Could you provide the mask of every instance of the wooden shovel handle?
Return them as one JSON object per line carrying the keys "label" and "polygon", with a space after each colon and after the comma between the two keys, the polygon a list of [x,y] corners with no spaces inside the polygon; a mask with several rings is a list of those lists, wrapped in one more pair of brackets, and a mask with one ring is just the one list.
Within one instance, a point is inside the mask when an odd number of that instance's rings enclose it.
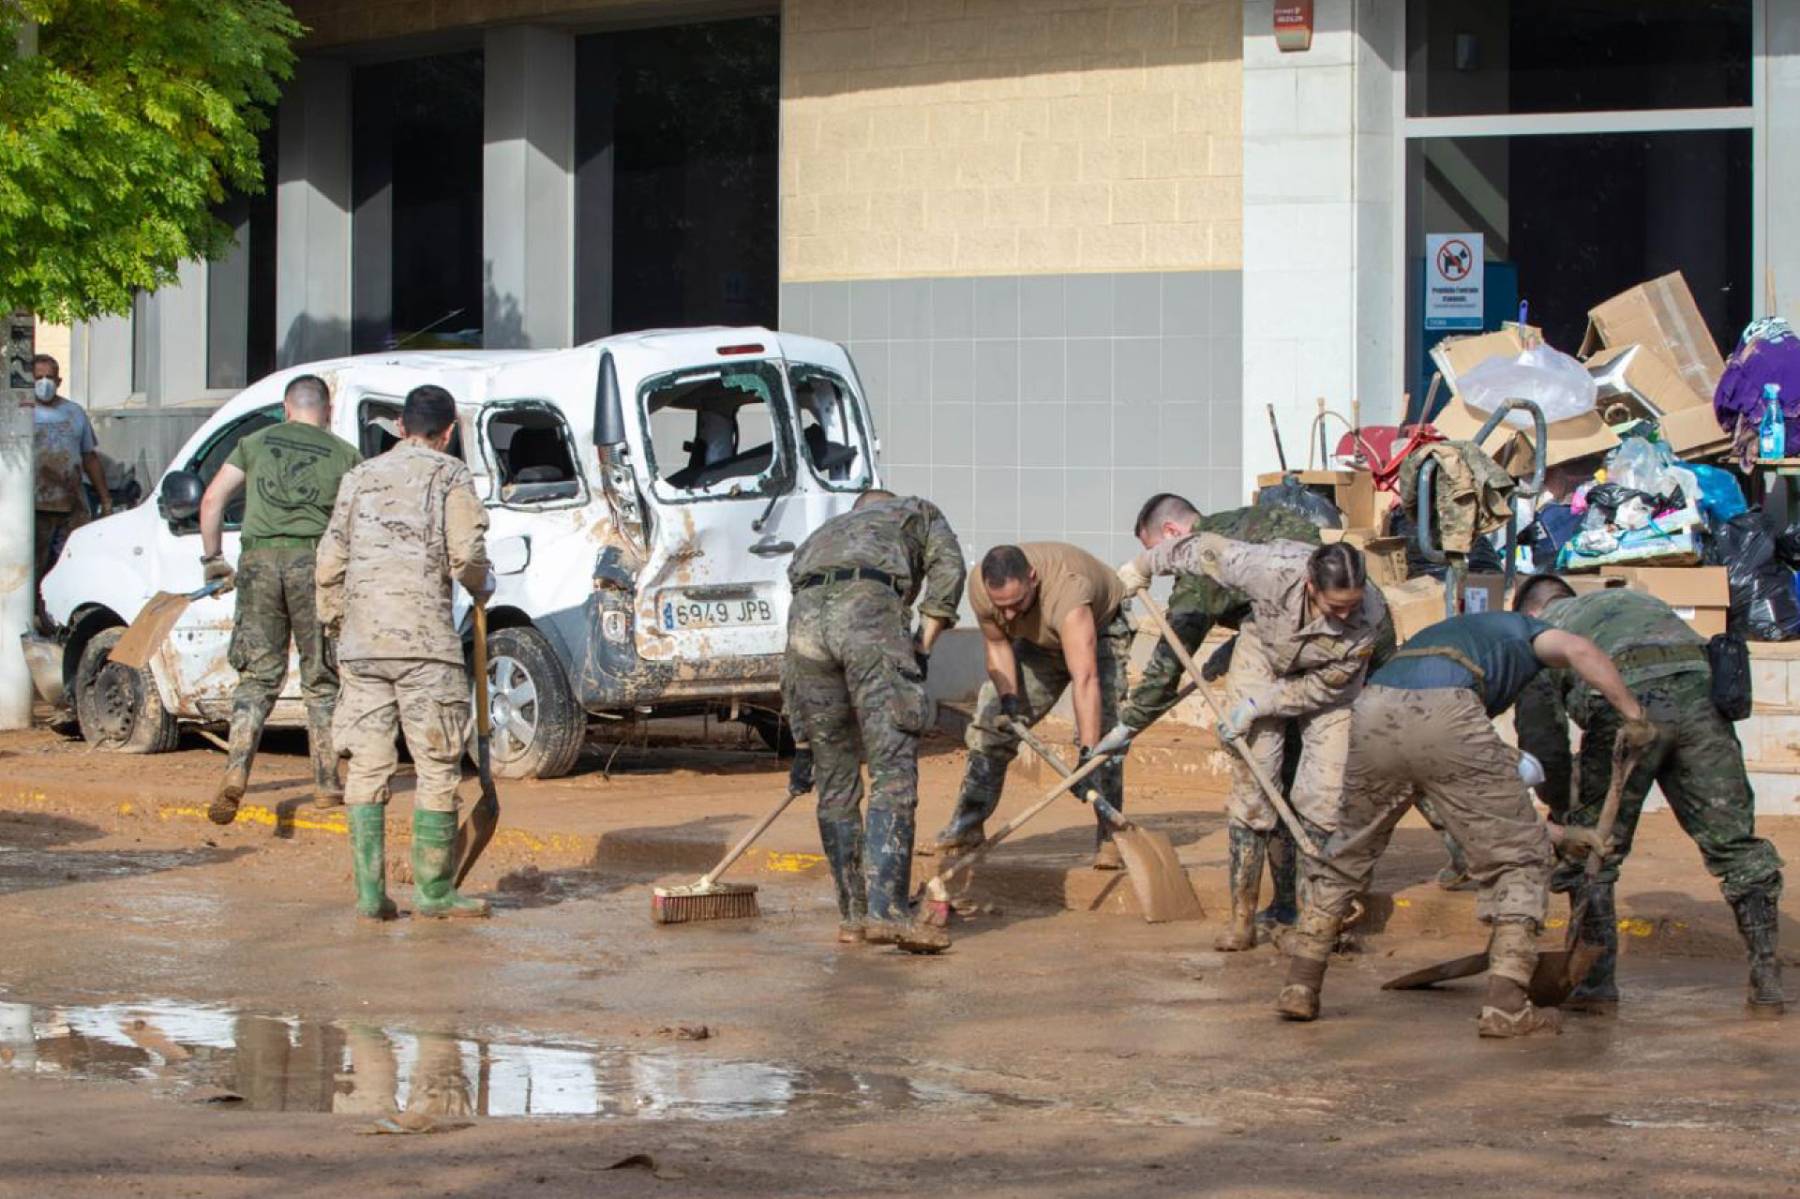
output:
{"label": "wooden shovel handle", "polygon": [[473,656],[477,730],[479,738],[485,743],[491,735],[488,674],[487,615],[484,602],[477,600],[473,607]]}

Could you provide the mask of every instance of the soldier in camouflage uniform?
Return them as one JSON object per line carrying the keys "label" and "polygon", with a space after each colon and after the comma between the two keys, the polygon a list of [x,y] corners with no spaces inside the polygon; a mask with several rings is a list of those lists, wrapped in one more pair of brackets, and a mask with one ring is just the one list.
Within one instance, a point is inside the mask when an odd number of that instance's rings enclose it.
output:
{"label": "soldier in camouflage uniform", "polygon": [[471,695],[461,638],[452,620],[451,581],[458,581],[480,603],[493,593],[494,579],[484,543],[488,520],[465,464],[445,452],[456,430],[455,400],[439,386],[413,388],[406,398],[401,417],[404,441],[346,475],[317,559],[318,616],[337,632],[342,688],[333,726],[337,746],[350,757],[346,791],[359,915],[373,919],[391,919],[396,910],[385,889],[385,805],[396,760],[395,729],[402,731],[415,765],[412,855],[417,914],[428,916],[486,916],[487,904],[460,896],[453,884],[458,785]]}
{"label": "soldier in camouflage uniform", "polygon": [[[1291,807],[1317,845],[1337,826],[1339,799],[1350,736],[1350,713],[1388,612],[1379,589],[1367,586],[1363,555],[1347,543],[1313,547],[1290,541],[1254,545],[1203,532],[1162,541],[1119,571],[1128,591],[1143,587],[1152,574],[1202,573],[1249,596],[1251,611],[1241,628],[1227,677],[1235,702],[1219,726],[1222,739],[1240,739],[1267,778],[1281,770],[1286,724],[1298,723],[1303,748],[1291,791]],[[1230,922],[1215,947],[1224,951],[1246,950],[1255,944],[1255,910],[1267,842],[1280,820],[1247,765],[1235,759],[1228,803],[1232,908]]]}
{"label": "soldier in camouflage uniform", "polygon": [[[798,549],[787,573],[793,592],[782,687],[799,745],[789,785],[798,792],[810,787],[816,762],[820,840],[832,872],[840,910],[839,941],[893,943],[909,922],[908,897],[915,826],[918,739],[932,719],[923,681],[930,648],[942,632],[954,625],[966,575],[960,545],[942,513],[927,500],[872,489],[860,495],[852,511],[825,522]],[[909,609],[917,598],[923,626],[916,646],[909,632]],[[865,760],[872,780],[866,820],[859,809]]]}
{"label": "soldier in camouflage uniform", "polygon": [[[224,592],[236,588],[237,600],[228,660],[239,676],[233,699],[225,777],[207,813],[215,824],[231,824],[238,810],[265,723],[282,688],[287,671],[290,637],[298,652],[302,693],[305,699],[317,805],[324,807],[344,802],[330,726],[340,686],[331,648],[315,609],[315,551],[335,503],[342,477],[361,460],[356,448],[329,432],[331,405],[327,384],[314,375],[300,375],[289,381],[284,392],[284,421],[240,439],[207,488],[200,509],[204,578]],[[222,557],[222,534],[226,507],[241,492],[245,494],[237,568]]]}
{"label": "soldier in camouflage uniform", "polygon": [[[1564,1006],[1605,1013],[1616,1009],[1617,918],[1613,892],[1650,786],[1658,784],[1682,828],[1693,838],[1734,913],[1750,959],[1748,1003],[1754,1015],[1780,1015],[1784,1005],[1777,948],[1777,905],[1782,889],[1781,860],[1770,842],[1755,835],[1754,800],[1736,733],[1712,703],[1710,670],[1703,640],[1661,600],[1633,589],[1617,588],[1578,596],[1554,575],[1538,575],[1519,587],[1514,608],[1597,643],[1611,658],[1658,731],[1625,785],[1607,852],[1586,908],[1584,938],[1603,945],[1606,951]],[[1611,747],[1622,717],[1603,697],[1562,670],[1539,676],[1540,687],[1521,695],[1516,722],[1521,749],[1535,754],[1546,767],[1546,799],[1559,820],[1576,827],[1594,827],[1611,780]],[[1581,752],[1580,793],[1569,808],[1571,759],[1566,716],[1586,730]],[[1552,878],[1552,890],[1568,892],[1574,905],[1585,877],[1575,866],[1562,866]]]}

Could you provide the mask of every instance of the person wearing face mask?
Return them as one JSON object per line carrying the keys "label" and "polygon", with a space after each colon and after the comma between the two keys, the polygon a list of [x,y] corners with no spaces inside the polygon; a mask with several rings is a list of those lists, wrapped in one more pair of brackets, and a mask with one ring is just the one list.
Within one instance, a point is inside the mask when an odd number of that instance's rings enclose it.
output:
{"label": "person wearing face mask", "polygon": [[[35,586],[52,569],[69,534],[90,519],[82,485],[84,473],[98,495],[102,517],[112,514],[112,504],[91,423],[82,407],[59,394],[61,379],[57,359],[41,353],[32,360],[34,411],[35,503]],[[38,612],[40,624],[48,623],[39,597]]]}
{"label": "person wearing face mask", "polygon": [[[1302,748],[1288,800],[1316,846],[1337,826],[1344,766],[1349,750],[1352,707],[1389,616],[1380,589],[1367,585],[1365,560],[1357,549],[1343,542],[1314,546],[1288,540],[1256,545],[1204,531],[1163,539],[1118,570],[1127,594],[1141,590],[1158,574],[1201,574],[1248,597],[1249,613],[1243,617],[1227,675],[1231,705],[1218,729],[1221,739],[1238,741],[1269,778],[1280,776],[1286,727],[1296,725]],[[1232,905],[1230,924],[1216,946],[1222,950],[1246,950],[1255,944],[1254,920],[1266,845],[1279,819],[1247,764],[1235,756],[1227,803]]]}

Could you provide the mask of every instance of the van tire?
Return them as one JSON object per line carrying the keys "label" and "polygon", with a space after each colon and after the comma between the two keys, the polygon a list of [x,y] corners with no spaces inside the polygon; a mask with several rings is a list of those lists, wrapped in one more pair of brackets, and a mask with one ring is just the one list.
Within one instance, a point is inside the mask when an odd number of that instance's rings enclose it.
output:
{"label": "van tire", "polygon": [[[488,640],[489,689],[497,693],[503,685],[515,695],[528,688],[531,698],[521,704],[521,714],[532,730],[529,742],[521,746],[516,736],[503,727],[494,728],[491,746],[491,771],[495,777],[512,779],[561,777],[573,770],[585,742],[587,718],[577,701],[559,660],[546,638],[531,627],[512,627],[491,631]],[[472,736],[469,747],[472,760],[477,748]]]}
{"label": "van tire", "polygon": [[180,726],[164,706],[150,667],[135,668],[108,661],[108,656],[125,631],[122,627],[110,627],[92,636],[82,651],[75,677],[74,706],[82,737],[97,749],[126,754],[165,753],[177,748]]}

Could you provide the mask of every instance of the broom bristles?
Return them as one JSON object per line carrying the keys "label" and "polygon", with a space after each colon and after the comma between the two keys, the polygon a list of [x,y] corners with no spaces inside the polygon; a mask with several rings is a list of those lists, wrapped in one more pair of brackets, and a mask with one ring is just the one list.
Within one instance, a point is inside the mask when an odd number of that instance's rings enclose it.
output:
{"label": "broom bristles", "polygon": [[757,887],[752,884],[716,884],[703,890],[696,886],[652,889],[652,920],[656,923],[666,924],[755,917],[760,915],[756,897]]}

